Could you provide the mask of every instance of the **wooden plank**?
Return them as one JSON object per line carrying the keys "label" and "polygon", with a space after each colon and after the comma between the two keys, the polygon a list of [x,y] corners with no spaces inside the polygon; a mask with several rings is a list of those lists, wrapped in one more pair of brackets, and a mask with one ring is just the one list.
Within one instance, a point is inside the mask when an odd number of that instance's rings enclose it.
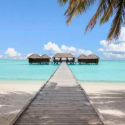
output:
{"label": "wooden plank", "polygon": [[[95,111],[99,117],[103,124],[104,125],[106,125],[105,119],[103,117],[96,107],[94,105],[93,100],[92,102],[86,92],[79,83],[76,77],[73,75],[75,79],[83,91],[86,97],[91,104]],[[72,72],[71,69],[70,71]],[[69,67],[69,69],[70,69],[70,68]]]}
{"label": "wooden plank", "polygon": [[[35,125],[71,125],[69,124],[74,125],[96,125],[98,124],[96,123],[91,123],[93,124],[85,123],[87,124],[83,123],[77,123],[79,122],[75,123],[59,123],[61,122],[57,123],[52,123],[46,122],[48,123],[38,123],[36,124],[35,122]],[[19,123],[18,125],[34,125],[34,123]],[[97,125],[102,125],[101,123]],[[18,124],[14,124],[16,125]]]}
{"label": "wooden plank", "polygon": [[97,110],[95,110],[95,106],[94,108],[87,95],[80,85],[79,84],[77,80],[69,68],[66,63],[62,63],[60,66],[44,86],[37,94],[33,99],[27,106],[23,111],[23,113],[10,125],[104,125],[103,121],[102,120],[98,114]]}
{"label": "wooden plank", "polygon": [[29,100],[29,101],[22,109],[18,114],[12,121],[9,125],[13,125],[16,124],[16,123],[18,120],[23,114],[30,105],[34,100],[37,96],[43,89],[51,78],[58,69],[57,67],[57,69],[51,76],[43,85],[38,91],[38,93],[37,91],[33,98]]}

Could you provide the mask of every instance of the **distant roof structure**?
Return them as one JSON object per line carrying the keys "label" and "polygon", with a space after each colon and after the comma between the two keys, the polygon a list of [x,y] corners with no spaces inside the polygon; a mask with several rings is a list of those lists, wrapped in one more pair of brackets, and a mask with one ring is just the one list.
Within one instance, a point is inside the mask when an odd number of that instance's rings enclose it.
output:
{"label": "distant roof structure", "polygon": [[26,59],[41,59],[41,56],[37,54],[33,54],[31,55]]}
{"label": "distant roof structure", "polygon": [[43,59],[50,59],[52,58],[45,54],[40,57]]}
{"label": "distant roof structure", "polygon": [[86,56],[85,55],[81,55],[76,58],[78,59],[86,59]]}
{"label": "distant roof structure", "polygon": [[93,54],[90,54],[90,55],[85,58],[87,59],[101,59],[99,57]]}
{"label": "distant roof structure", "polygon": [[75,56],[70,53],[58,53],[54,56],[52,57],[54,58],[75,58]]}

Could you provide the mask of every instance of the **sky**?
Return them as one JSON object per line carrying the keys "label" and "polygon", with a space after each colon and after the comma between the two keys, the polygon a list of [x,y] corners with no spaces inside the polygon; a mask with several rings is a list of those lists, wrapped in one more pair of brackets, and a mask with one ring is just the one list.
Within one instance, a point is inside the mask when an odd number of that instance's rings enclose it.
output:
{"label": "sky", "polygon": [[64,15],[64,11],[65,12],[68,5],[62,7],[58,4],[57,0],[1,0],[0,3],[0,59],[26,59],[26,57],[33,53],[42,55],[46,53],[51,56],[59,52],[66,52],[74,54],[76,56],[83,54],[87,55],[91,54],[95,54],[102,59],[125,59],[125,28],[122,26],[121,34],[118,40],[114,42],[114,41],[109,44],[106,39],[112,22],[112,20],[105,24],[100,27],[98,23],[93,30],[88,32],[85,35],[85,28],[87,24],[96,10],[97,5],[95,4],[88,12],[78,16],[74,18],[71,24],[67,27],[66,20],[67,19]]}

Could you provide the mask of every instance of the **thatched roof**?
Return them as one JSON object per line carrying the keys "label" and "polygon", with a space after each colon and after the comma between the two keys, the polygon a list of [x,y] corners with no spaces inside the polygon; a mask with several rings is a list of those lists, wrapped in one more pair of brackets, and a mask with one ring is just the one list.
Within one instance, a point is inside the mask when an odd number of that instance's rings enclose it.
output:
{"label": "thatched roof", "polygon": [[52,58],[45,54],[40,57],[43,59],[50,59]]}
{"label": "thatched roof", "polygon": [[101,59],[99,57],[93,54],[90,54],[90,55],[85,58],[87,59]]}
{"label": "thatched roof", "polygon": [[37,54],[33,54],[31,55],[26,59],[41,59],[41,56]]}
{"label": "thatched roof", "polygon": [[58,53],[54,56],[52,57],[54,58],[75,58],[75,56],[70,53]]}
{"label": "thatched roof", "polygon": [[78,59],[86,59],[86,56],[85,55],[81,55],[76,58]]}

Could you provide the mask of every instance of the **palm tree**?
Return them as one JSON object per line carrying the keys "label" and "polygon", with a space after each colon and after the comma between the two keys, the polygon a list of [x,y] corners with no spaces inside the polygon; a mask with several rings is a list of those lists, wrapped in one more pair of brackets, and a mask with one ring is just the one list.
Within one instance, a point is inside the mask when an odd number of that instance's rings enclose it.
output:
{"label": "palm tree", "polygon": [[85,31],[86,33],[89,29],[91,30],[93,29],[99,18],[100,22],[100,26],[101,25],[105,23],[113,16],[113,20],[112,23],[108,36],[108,40],[118,39],[120,32],[121,27],[125,25],[125,0],[58,0],[61,6],[62,5],[66,5],[64,4],[69,3],[68,9],[66,10],[65,14],[68,18],[67,20],[67,24],[70,24],[74,16],[79,15],[80,13],[80,15],[84,12],[86,12],[89,8],[90,7],[97,2],[99,3],[96,13],[95,13],[86,27]]}

